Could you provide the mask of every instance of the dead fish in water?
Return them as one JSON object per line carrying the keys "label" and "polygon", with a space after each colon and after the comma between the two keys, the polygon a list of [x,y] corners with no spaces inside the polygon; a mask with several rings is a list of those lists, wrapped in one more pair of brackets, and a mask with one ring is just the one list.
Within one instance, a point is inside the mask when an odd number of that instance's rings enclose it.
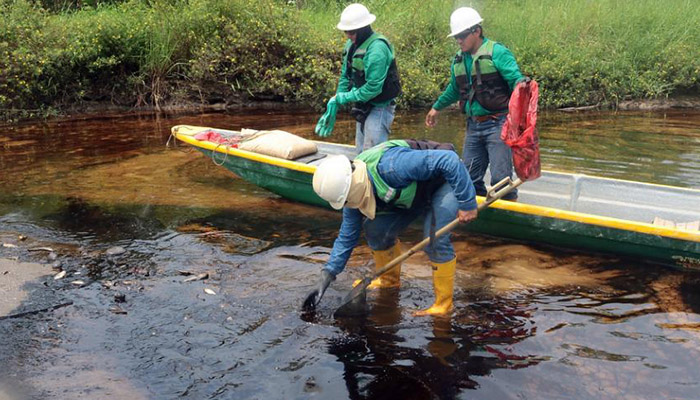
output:
{"label": "dead fish in water", "polygon": [[17,246],[13,244],[9,243],[2,243],[3,247],[10,248],[16,248]]}
{"label": "dead fish in water", "polygon": [[206,289],[205,287],[204,292],[211,295],[216,295],[216,292],[214,290],[207,288]]}
{"label": "dead fish in water", "polygon": [[209,274],[205,272],[206,273],[201,273],[195,276],[192,276],[183,280],[183,282],[188,282],[201,280],[209,278]]}
{"label": "dead fish in water", "polygon": [[66,271],[60,271],[60,272],[56,274],[53,278],[54,280],[58,280],[64,278],[66,274]]}
{"label": "dead fish in water", "polygon": [[76,281],[72,281],[71,284],[78,286],[86,284],[85,283],[85,282],[81,280],[74,280]]}

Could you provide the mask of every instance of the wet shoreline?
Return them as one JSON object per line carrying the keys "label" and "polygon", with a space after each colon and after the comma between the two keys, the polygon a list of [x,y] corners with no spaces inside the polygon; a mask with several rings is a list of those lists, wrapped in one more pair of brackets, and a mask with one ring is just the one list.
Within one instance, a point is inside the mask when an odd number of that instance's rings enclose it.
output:
{"label": "wet shoreline", "polygon": [[[259,101],[244,103],[221,103],[203,104],[195,102],[185,103],[178,101],[177,103],[161,105],[158,109],[154,106],[124,107],[115,105],[111,103],[96,103],[60,111],[59,115],[47,118],[41,118],[23,119],[9,124],[0,120],[0,127],[40,122],[68,120],[108,119],[125,117],[130,118],[157,113],[164,115],[174,115],[217,112],[233,112],[263,111],[317,113],[319,117],[324,112],[302,103],[291,103],[272,101]],[[634,99],[621,101],[614,107],[602,107],[598,105],[590,105],[575,107],[566,107],[554,109],[541,109],[540,112],[560,112],[577,114],[604,111],[612,112],[621,111],[636,111],[653,112],[675,110],[684,110],[695,111],[700,110],[700,97],[694,96],[677,96],[668,98],[650,99]],[[429,105],[423,107],[414,107],[396,110],[399,113],[427,113]]]}

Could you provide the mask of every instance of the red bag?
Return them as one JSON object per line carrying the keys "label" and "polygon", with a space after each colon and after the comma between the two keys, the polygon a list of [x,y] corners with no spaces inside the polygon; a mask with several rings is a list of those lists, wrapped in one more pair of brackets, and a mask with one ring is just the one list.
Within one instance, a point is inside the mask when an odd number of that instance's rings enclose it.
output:
{"label": "red bag", "polygon": [[514,167],[517,175],[523,181],[533,180],[539,177],[541,173],[538,136],[536,125],[537,117],[537,106],[539,95],[538,83],[533,80],[526,80],[517,84],[510,98],[509,105],[509,111],[501,133],[501,138],[512,150]]}

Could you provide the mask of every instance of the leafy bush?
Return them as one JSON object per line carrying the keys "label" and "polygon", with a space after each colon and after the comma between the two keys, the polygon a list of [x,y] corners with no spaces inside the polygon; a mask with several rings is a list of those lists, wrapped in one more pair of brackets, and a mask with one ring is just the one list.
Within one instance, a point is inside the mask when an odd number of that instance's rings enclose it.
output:
{"label": "leafy bush", "polygon": [[[120,105],[162,105],[180,102],[227,102],[251,99],[274,99],[320,106],[335,90],[340,69],[344,35],[334,27],[347,1],[335,0],[99,0],[88,2],[39,0],[0,0],[0,14],[4,22],[0,27],[0,114],[3,119],[49,113],[90,102],[110,102]],[[639,99],[698,92],[700,88],[700,1],[670,0],[662,7],[651,1],[518,0],[481,3],[485,35],[506,45],[513,51],[523,72],[540,81],[542,106],[551,108],[594,104],[613,105],[625,99]],[[447,37],[452,2],[368,0],[364,2],[378,18],[373,27],[387,36],[396,48],[403,89],[400,107],[427,106],[437,98],[449,80],[449,65],[458,45]]]}

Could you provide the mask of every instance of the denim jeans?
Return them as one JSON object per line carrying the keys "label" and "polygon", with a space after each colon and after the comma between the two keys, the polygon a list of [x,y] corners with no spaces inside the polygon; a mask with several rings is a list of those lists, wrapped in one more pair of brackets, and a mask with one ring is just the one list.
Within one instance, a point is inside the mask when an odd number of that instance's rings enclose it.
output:
{"label": "denim jeans", "polygon": [[[485,171],[490,164],[491,185],[494,185],[506,177],[512,177],[513,167],[511,150],[500,138],[502,127],[507,116],[503,115],[496,119],[490,119],[483,122],[477,122],[471,118],[467,118],[467,128],[462,157],[475,187],[477,195],[486,196],[486,187],[484,181]],[[517,190],[513,190],[502,198],[510,200],[517,199]]]}
{"label": "denim jeans", "polygon": [[356,148],[358,154],[363,151],[388,140],[390,132],[390,128],[394,118],[395,106],[393,103],[382,107],[373,107],[363,124],[356,123]]}
{"label": "denim jeans", "polygon": [[[424,209],[384,213],[377,215],[374,220],[365,219],[364,224],[365,235],[370,248],[374,250],[385,250],[394,245],[399,234],[421,215],[425,217],[423,232],[423,237],[429,237],[432,219],[430,214],[435,213],[435,232],[457,218],[458,202],[450,185],[445,182],[433,195],[430,207]],[[433,263],[443,263],[451,260],[456,257],[450,238],[450,233],[446,233],[436,239],[432,246],[427,246],[424,250]]]}

